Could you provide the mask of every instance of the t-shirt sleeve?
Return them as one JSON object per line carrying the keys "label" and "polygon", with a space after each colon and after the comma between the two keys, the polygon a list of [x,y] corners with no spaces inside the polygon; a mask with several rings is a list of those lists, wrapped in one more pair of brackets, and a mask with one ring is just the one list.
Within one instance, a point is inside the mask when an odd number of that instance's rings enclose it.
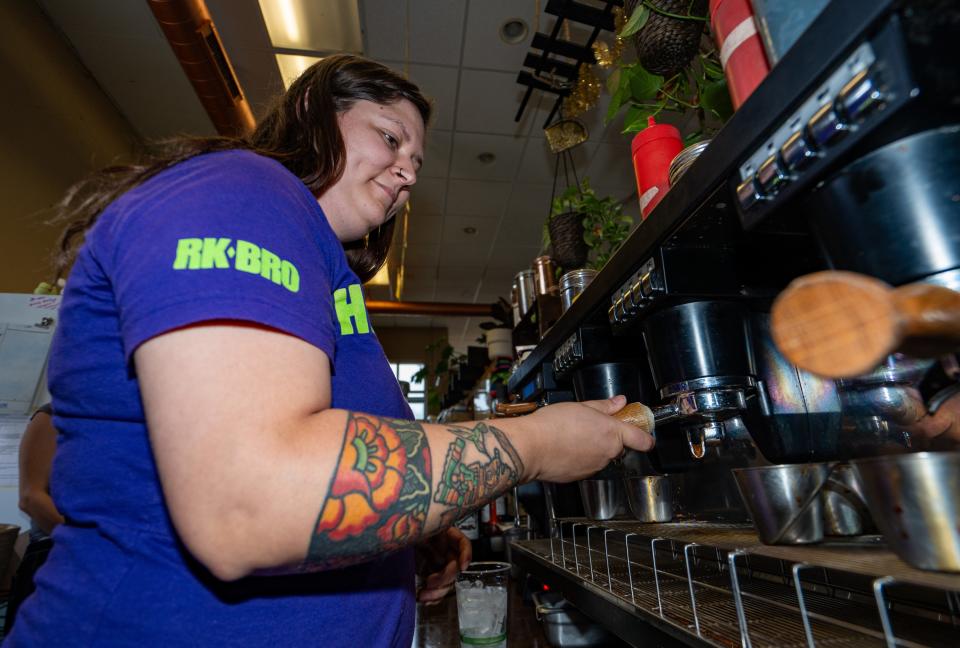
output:
{"label": "t-shirt sleeve", "polygon": [[125,356],[128,363],[137,347],[151,338],[174,329],[210,320],[236,320],[260,324],[294,335],[320,348],[333,360],[335,339],[331,293],[331,254],[322,247],[309,220],[322,214],[299,180],[273,162],[250,155],[227,154],[188,161],[123,196],[109,209],[115,211],[90,243],[111,282],[118,308]]}

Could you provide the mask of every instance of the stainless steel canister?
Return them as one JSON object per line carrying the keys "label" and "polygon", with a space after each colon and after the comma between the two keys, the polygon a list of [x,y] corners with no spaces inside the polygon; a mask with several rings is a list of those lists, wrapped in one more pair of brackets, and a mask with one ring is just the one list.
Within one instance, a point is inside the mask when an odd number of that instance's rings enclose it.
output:
{"label": "stainless steel canister", "polygon": [[517,292],[517,301],[519,314],[521,318],[527,314],[535,302],[536,296],[534,282],[534,271],[528,269],[520,272],[515,276],[514,282]]}
{"label": "stainless steel canister", "polygon": [[669,166],[668,175],[669,186],[674,186],[679,179],[707,147],[712,141],[708,139],[688,146],[676,155]]}
{"label": "stainless steel canister", "polygon": [[561,277],[559,285],[560,289],[562,308],[564,312],[570,307],[577,296],[581,293],[597,274],[597,270],[587,269],[577,269],[566,273]]}

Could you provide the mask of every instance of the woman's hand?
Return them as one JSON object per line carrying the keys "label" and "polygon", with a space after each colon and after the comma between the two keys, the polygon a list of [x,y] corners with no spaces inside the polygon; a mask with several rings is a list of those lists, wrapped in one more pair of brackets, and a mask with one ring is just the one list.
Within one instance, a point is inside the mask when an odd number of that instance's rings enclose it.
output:
{"label": "woman's hand", "polygon": [[602,469],[612,460],[620,456],[625,448],[647,451],[653,448],[655,439],[635,426],[616,419],[611,415],[624,407],[626,400],[622,395],[603,400],[563,403],[547,406],[524,418],[527,429],[512,438],[520,451],[525,468],[523,482],[537,479],[554,482],[568,482],[586,477]]}
{"label": "woman's hand", "polygon": [[451,527],[417,544],[416,551],[417,572],[424,580],[424,584],[417,594],[417,600],[428,605],[435,604],[447,595],[453,587],[459,572],[467,567],[472,559],[472,547],[470,542],[460,530],[455,527]]}

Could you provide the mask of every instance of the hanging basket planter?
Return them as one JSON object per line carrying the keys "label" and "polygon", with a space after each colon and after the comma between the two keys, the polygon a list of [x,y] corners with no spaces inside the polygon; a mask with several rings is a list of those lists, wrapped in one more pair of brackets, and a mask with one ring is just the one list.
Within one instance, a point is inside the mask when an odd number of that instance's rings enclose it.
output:
{"label": "hanging basket planter", "polygon": [[584,239],[583,214],[576,212],[566,212],[552,217],[547,224],[553,253],[551,258],[565,270],[579,269],[585,266],[588,259],[589,249]]}
{"label": "hanging basket planter", "polygon": [[[703,19],[707,14],[707,0],[648,0],[647,4],[655,8],[650,10],[649,15],[642,29],[635,34],[633,40],[638,60],[644,69],[653,74],[669,78],[688,66],[693,58],[697,55],[705,23]],[[629,16],[642,0],[628,0],[626,7]],[[702,19],[678,18],[667,15],[700,17]]]}

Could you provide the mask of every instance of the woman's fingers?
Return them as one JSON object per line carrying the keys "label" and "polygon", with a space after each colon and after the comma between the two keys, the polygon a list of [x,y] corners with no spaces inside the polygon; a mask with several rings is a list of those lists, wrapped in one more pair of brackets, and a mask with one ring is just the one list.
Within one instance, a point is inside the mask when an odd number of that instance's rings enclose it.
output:
{"label": "woman's fingers", "polygon": [[611,398],[599,400],[583,401],[581,404],[604,414],[611,415],[623,408],[626,404],[626,397],[622,395],[618,395]]}

